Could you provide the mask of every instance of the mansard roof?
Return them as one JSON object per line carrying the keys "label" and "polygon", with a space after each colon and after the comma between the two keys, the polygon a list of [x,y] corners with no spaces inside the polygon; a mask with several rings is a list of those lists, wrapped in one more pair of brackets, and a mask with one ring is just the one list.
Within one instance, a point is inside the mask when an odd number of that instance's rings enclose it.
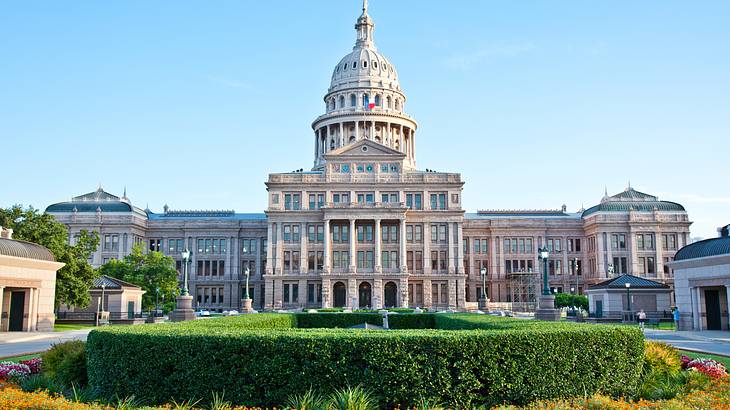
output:
{"label": "mansard roof", "polygon": [[628,187],[625,191],[612,196],[604,196],[600,204],[596,205],[585,210],[581,215],[585,217],[597,212],[628,212],[631,210],[639,212],[651,212],[655,210],[669,212],[681,212],[686,211],[684,207],[678,203],[667,201],[661,201],[655,196],[636,191],[632,187]]}
{"label": "mansard roof", "polygon": [[97,289],[101,289],[103,285],[105,289],[115,289],[130,288],[141,289],[141,287],[137,285],[109,276],[101,275],[93,280],[92,288]]}
{"label": "mansard roof", "polygon": [[145,211],[131,204],[125,193],[122,198],[105,191],[101,186],[95,191],[74,197],[69,201],[57,203],[48,206],[45,211],[49,213],[77,212],[82,213],[94,213],[98,211],[105,212],[135,212],[141,215],[145,215]]}
{"label": "mansard roof", "polygon": [[588,290],[601,289],[626,289],[626,284],[629,283],[632,290],[637,289],[671,289],[668,285],[658,282],[628,274],[624,274],[589,287]]}

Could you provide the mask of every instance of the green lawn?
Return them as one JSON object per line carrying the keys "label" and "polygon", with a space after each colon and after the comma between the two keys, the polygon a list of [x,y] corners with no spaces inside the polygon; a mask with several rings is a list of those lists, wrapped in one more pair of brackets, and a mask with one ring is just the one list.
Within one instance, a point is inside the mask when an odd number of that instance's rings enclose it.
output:
{"label": "green lawn", "polygon": [[679,353],[688,356],[692,358],[699,358],[697,357],[712,359],[724,364],[728,368],[730,369],[730,357],[716,355],[704,353],[700,353],[682,350],[679,350]]}
{"label": "green lawn", "polygon": [[54,331],[56,332],[60,332],[72,330],[77,330],[90,328],[94,327],[93,325],[79,324],[55,324],[54,327]]}
{"label": "green lawn", "polygon": [[2,361],[5,361],[18,362],[22,360],[27,360],[36,358],[40,357],[40,353],[35,353],[37,354],[32,354],[20,356],[11,357],[2,359]]}

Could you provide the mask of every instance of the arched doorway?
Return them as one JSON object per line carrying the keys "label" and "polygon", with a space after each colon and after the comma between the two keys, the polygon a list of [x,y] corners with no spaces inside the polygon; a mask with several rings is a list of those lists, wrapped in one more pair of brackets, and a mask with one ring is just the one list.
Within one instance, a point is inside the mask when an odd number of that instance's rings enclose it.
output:
{"label": "arched doorway", "polygon": [[333,307],[346,307],[346,289],[345,285],[341,282],[336,282],[333,287],[334,302]]}
{"label": "arched doorway", "polygon": [[397,307],[397,285],[393,282],[387,282],[384,287],[384,292],[385,306],[386,308],[393,307]]}
{"label": "arched doorway", "polygon": [[371,300],[372,292],[370,283],[366,282],[362,282],[359,286],[359,307],[362,308],[371,307]]}

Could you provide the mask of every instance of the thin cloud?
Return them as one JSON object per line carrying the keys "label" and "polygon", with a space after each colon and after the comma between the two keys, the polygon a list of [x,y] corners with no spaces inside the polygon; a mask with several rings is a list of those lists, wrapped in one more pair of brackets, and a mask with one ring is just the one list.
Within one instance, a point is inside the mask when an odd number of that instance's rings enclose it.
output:
{"label": "thin cloud", "polygon": [[693,194],[680,194],[676,196],[682,201],[690,202],[694,203],[711,204],[730,204],[730,196],[708,196]]}
{"label": "thin cloud", "polygon": [[207,78],[210,82],[227,87],[232,88],[237,88],[248,89],[252,88],[251,84],[233,79],[229,79],[221,77],[208,76]]}
{"label": "thin cloud", "polygon": [[456,54],[444,60],[444,65],[449,68],[457,70],[468,70],[480,63],[486,60],[507,57],[514,57],[531,53],[536,49],[534,43],[517,43],[519,44],[501,45],[495,45],[484,47],[473,52],[467,53]]}

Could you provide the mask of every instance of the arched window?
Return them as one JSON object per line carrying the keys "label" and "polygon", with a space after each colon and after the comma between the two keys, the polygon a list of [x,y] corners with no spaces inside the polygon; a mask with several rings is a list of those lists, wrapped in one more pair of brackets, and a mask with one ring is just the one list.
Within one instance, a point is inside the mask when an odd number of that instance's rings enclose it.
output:
{"label": "arched window", "polygon": [[373,62],[373,68],[377,69],[378,65],[377,61]]}
{"label": "arched window", "polygon": [[357,68],[357,62],[355,62],[357,61],[353,62],[352,67],[353,69]]}
{"label": "arched window", "polygon": [[368,107],[369,105],[369,95],[367,94],[363,94],[363,105],[364,107]]}
{"label": "arched window", "polygon": [[391,97],[389,96],[387,96],[386,99],[386,105],[387,109],[391,109],[392,107]]}
{"label": "arched window", "polygon": [[367,61],[363,61],[363,68],[367,68]]}
{"label": "arched window", "polygon": [[333,110],[335,109],[335,100],[333,97],[330,101],[330,109]]}
{"label": "arched window", "polygon": [[400,110],[400,102],[397,98],[395,101],[395,108],[396,110]]}
{"label": "arched window", "polygon": [[350,105],[351,107],[355,107],[356,105],[356,96],[355,94],[351,94],[350,97]]}
{"label": "arched window", "polygon": [[333,137],[330,141],[330,150],[334,150],[335,148],[335,141]]}
{"label": "arched window", "polygon": [[345,98],[344,96],[340,96],[340,103],[339,101],[340,108],[344,108],[345,104]]}
{"label": "arched window", "polygon": [[347,66],[348,66],[346,62],[344,65],[343,63],[343,70],[347,70]]}
{"label": "arched window", "polygon": [[381,106],[381,97],[378,93],[375,97],[375,105],[377,106]]}

